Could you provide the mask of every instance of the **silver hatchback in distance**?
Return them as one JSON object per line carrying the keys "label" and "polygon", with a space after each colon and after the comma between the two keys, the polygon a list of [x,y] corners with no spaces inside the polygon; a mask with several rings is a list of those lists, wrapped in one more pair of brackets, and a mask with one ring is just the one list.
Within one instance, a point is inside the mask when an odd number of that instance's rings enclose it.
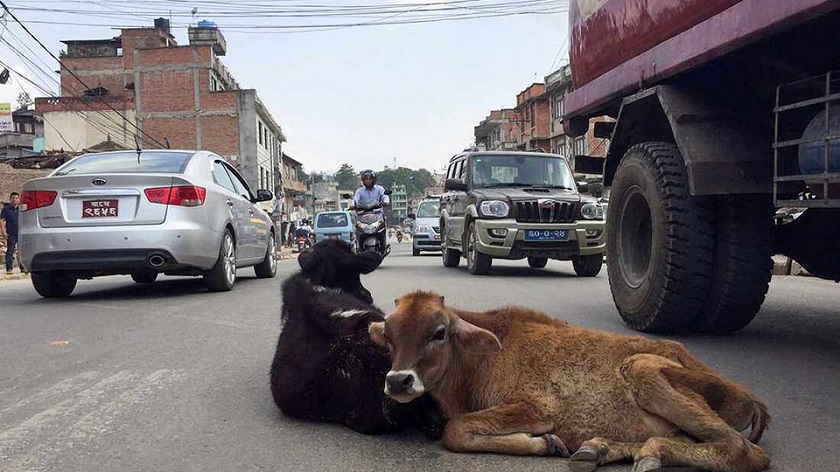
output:
{"label": "silver hatchback in distance", "polygon": [[273,199],[272,192],[260,189],[254,195],[238,172],[223,158],[206,151],[147,150],[84,154],[66,163],[47,176],[25,182],[21,196],[19,237],[22,266],[31,272],[33,287],[45,298],[69,296],[79,279],[118,274],[130,274],[136,283],[152,283],[159,274],[203,276],[206,287],[212,291],[228,291],[234,287],[237,267],[253,266],[258,278],[272,278],[276,272],[276,239],[271,218],[256,203]]}

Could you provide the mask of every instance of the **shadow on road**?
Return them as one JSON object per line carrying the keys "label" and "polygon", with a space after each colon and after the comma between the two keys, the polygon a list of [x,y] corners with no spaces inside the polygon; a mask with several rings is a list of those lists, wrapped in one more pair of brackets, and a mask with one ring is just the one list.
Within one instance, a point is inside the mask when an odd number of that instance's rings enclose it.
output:
{"label": "shadow on road", "polygon": [[[71,303],[75,301],[86,301],[107,299],[114,300],[162,299],[171,298],[184,298],[198,295],[213,296],[213,292],[208,292],[204,285],[201,277],[164,278],[149,284],[142,284],[134,283],[130,278],[124,277],[124,283],[120,284],[120,279],[113,280],[113,285],[109,287],[96,286],[92,289],[86,291],[85,280],[80,280],[74,292],[69,298],[61,299],[41,299],[42,302],[52,302]],[[233,291],[259,280],[254,276],[238,276]],[[268,279],[279,281],[279,277],[275,279]]]}

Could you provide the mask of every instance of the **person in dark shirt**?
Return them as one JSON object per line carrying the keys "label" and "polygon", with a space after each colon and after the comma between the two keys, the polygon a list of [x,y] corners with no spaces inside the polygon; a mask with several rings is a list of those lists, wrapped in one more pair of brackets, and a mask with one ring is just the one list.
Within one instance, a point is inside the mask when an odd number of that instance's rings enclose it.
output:
{"label": "person in dark shirt", "polygon": [[16,192],[10,193],[10,203],[6,204],[0,212],[0,234],[6,241],[7,247],[5,257],[5,265],[7,273],[11,273],[13,268],[13,264],[18,238],[18,209],[20,201],[20,195]]}

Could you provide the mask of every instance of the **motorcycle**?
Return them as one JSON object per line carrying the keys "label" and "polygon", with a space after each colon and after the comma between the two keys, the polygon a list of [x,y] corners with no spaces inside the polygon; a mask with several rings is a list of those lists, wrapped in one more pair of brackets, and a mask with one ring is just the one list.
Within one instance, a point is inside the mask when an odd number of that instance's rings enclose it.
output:
{"label": "motorcycle", "polygon": [[390,253],[390,246],[386,241],[386,228],[383,210],[381,204],[377,203],[369,207],[356,206],[357,221],[356,228],[358,252],[375,252],[384,258]]}
{"label": "motorcycle", "polygon": [[401,231],[397,231],[396,234],[396,236],[398,243],[401,243],[403,238],[403,234]]}
{"label": "motorcycle", "polygon": [[297,251],[302,252],[313,247],[313,244],[311,239],[311,235],[304,232],[298,231],[295,238],[297,246]]}

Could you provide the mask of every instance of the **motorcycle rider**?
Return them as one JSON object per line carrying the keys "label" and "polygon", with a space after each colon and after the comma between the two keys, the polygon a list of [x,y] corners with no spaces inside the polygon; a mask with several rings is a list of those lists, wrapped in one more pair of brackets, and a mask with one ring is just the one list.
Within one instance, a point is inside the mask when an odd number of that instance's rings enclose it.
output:
{"label": "motorcycle rider", "polygon": [[308,220],[302,220],[300,226],[297,227],[295,231],[295,239],[297,240],[302,237],[305,238],[304,247],[311,247],[311,236],[312,230],[309,225]]}
{"label": "motorcycle rider", "polygon": [[385,189],[381,186],[376,184],[377,179],[376,174],[373,170],[368,169],[361,172],[361,179],[362,185],[356,191],[353,198],[353,202],[350,209],[369,208],[377,203],[384,207],[390,204],[389,198],[385,193]]}
{"label": "motorcycle rider", "polygon": [[[378,204],[382,207],[390,206],[390,199],[385,193],[384,187],[376,184],[377,177],[375,171],[368,169],[362,172],[360,176],[362,184],[356,191],[353,197],[353,201],[349,207],[350,210],[362,211],[368,209],[370,209]],[[383,253],[383,257],[390,250],[384,235],[379,238]],[[358,242],[361,250],[362,239],[359,237]]]}

